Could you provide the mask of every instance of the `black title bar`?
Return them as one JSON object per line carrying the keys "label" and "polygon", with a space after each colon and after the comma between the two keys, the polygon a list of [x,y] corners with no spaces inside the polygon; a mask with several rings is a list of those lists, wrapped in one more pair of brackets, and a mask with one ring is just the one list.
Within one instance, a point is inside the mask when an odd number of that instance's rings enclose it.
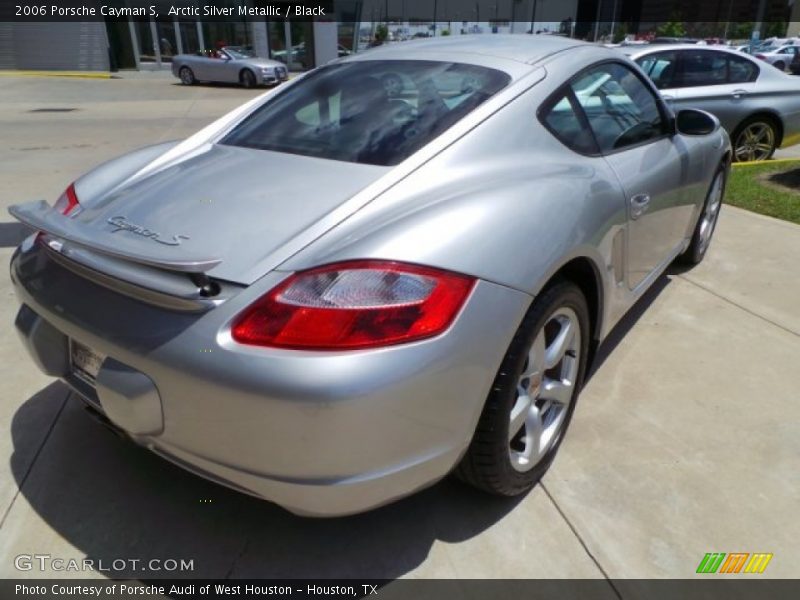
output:
{"label": "black title bar", "polygon": [[151,20],[192,19],[203,21],[239,21],[246,19],[288,20],[295,21],[322,20],[346,22],[429,23],[448,23],[454,28],[460,23],[558,23],[564,21],[587,23],[597,22],[626,24],[678,22],[689,23],[786,23],[792,19],[794,4],[785,0],[724,0],[700,3],[696,0],[578,0],[574,3],[564,3],[554,0],[0,0],[0,22],[60,22],[122,20],[147,21]]}

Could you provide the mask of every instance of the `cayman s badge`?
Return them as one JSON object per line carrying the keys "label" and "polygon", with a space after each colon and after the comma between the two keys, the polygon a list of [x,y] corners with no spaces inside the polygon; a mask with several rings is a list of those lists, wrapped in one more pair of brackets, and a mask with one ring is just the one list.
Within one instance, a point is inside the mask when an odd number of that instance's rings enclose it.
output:
{"label": "cayman s badge", "polygon": [[126,217],[122,216],[117,216],[106,219],[111,224],[114,228],[111,233],[115,233],[121,231],[127,231],[152,240],[161,244],[171,246],[177,246],[181,244],[183,240],[187,240],[191,237],[184,235],[173,235],[171,240],[163,239],[159,233],[128,221]]}

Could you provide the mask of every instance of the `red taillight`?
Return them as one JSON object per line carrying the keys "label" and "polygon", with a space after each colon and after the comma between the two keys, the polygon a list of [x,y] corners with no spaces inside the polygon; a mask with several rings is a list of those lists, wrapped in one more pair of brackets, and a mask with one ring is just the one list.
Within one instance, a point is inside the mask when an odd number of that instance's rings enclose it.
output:
{"label": "red taillight", "polygon": [[55,203],[54,208],[65,215],[69,215],[75,208],[79,206],[79,202],[74,188],[74,184],[70,184]]}
{"label": "red taillight", "polygon": [[756,54],[755,57],[762,60],[766,60],[766,57],[762,54]]}
{"label": "red taillight", "polygon": [[232,339],[244,344],[310,350],[333,350],[367,348],[403,343],[435,336],[445,330],[452,322],[467,298],[474,284],[473,278],[432,268],[386,261],[353,261],[326,266],[295,274],[257,301],[236,319],[232,329]]}

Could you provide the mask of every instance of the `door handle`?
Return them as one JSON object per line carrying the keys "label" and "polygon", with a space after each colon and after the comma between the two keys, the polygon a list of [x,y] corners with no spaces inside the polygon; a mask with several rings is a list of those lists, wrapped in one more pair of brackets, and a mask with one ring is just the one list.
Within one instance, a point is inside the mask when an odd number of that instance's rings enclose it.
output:
{"label": "door handle", "polygon": [[669,94],[661,94],[662,99],[666,102],[670,103],[674,102],[674,96]]}
{"label": "door handle", "polygon": [[630,198],[630,209],[631,219],[635,220],[641,216],[647,209],[651,199],[648,194],[638,194]]}
{"label": "door handle", "polygon": [[739,99],[747,95],[747,91],[743,89],[735,89],[731,94],[734,99]]}

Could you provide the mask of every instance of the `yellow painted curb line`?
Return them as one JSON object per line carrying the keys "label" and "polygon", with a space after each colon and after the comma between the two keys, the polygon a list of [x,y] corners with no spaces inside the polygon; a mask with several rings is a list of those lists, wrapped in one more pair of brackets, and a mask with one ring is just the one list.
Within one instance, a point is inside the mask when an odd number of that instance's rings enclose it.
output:
{"label": "yellow painted curb line", "polygon": [[796,162],[800,161],[800,158],[782,158],[780,159],[775,159],[756,161],[742,162],[738,162],[732,163],[732,167],[754,166],[776,164],[774,163]]}
{"label": "yellow painted curb line", "polygon": [[27,70],[0,70],[0,76],[17,77],[61,77],[84,78],[107,79],[111,78],[111,72],[93,71],[49,71]]}

